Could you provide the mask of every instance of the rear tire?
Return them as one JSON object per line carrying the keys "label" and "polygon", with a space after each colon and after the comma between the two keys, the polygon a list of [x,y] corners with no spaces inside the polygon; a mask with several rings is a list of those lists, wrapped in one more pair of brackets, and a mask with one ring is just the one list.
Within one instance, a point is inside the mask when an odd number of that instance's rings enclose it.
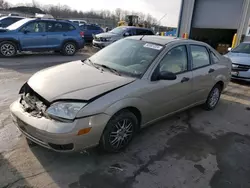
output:
{"label": "rear tire", "polygon": [[100,145],[102,149],[106,151],[115,153],[120,151],[129,145],[133,138],[136,133],[136,132],[138,125],[138,120],[136,116],[131,112],[127,110],[123,110],[112,117],[107,124],[100,141]]}
{"label": "rear tire", "polygon": [[220,99],[221,94],[222,90],[222,89],[221,85],[217,84],[212,88],[212,90],[210,92],[204,105],[204,109],[209,111],[214,109],[217,105]]}
{"label": "rear tire", "polygon": [[73,42],[66,42],[63,46],[62,51],[63,55],[70,56],[76,55],[74,54],[77,52],[77,48],[75,43]]}
{"label": "rear tire", "polygon": [[12,57],[16,56],[17,52],[17,47],[15,43],[8,41],[3,41],[5,42],[1,42],[0,45],[0,55],[3,57]]}

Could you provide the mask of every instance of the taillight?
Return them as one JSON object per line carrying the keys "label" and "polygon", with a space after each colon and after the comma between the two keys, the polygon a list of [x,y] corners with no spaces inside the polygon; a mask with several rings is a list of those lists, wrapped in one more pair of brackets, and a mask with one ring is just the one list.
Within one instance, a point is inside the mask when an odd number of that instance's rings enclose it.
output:
{"label": "taillight", "polygon": [[82,30],[80,33],[81,38],[82,37],[84,37],[84,32]]}

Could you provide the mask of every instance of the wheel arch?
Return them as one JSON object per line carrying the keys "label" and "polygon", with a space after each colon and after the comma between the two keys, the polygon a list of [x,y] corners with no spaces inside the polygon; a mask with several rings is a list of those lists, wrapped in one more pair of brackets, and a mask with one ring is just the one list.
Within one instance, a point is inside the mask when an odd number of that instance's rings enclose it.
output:
{"label": "wheel arch", "polygon": [[62,42],[61,48],[62,50],[65,44],[70,42],[75,44],[77,49],[79,48],[77,41],[71,38],[69,39],[67,39]]}
{"label": "wheel arch", "polygon": [[146,101],[142,99],[138,98],[128,98],[123,100],[118,101],[107,108],[104,113],[108,114],[111,118],[116,114],[119,113],[124,110],[127,110],[131,112],[137,117],[138,121],[138,128],[140,129],[143,124],[148,121],[150,121],[146,118],[149,117],[146,115],[151,113],[150,107],[150,104]]}
{"label": "wheel arch", "polygon": [[0,44],[4,42],[11,42],[15,44],[17,48],[17,50],[21,50],[21,45],[19,41],[13,38],[3,38],[5,39],[0,39]]}
{"label": "wheel arch", "polygon": [[214,85],[219,85],[221,88],[223,90],[225,86],[225,83],[221,80],[219,81]]}

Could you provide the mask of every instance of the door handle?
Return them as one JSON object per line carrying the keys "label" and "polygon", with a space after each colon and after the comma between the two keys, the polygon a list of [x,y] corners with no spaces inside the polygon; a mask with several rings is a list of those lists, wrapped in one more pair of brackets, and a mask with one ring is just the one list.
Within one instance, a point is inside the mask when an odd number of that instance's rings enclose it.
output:
{"label": "door handle", "polygon": [[211,73],[215,71],[215,70],[211,68],[212,69],[209,69],[208,73]]}
{"label": "door handle", "polygon": [[46,34],[42,34],[42,36],[46,36]]}
{"label": "door handle", "polygon": [[187,77],[183,77],[181,81],[181,83],[187,82],[191,79]]}
{"label": "door handle", "polygon": [[63,36],[67,36],[67,34],[63,34]]}

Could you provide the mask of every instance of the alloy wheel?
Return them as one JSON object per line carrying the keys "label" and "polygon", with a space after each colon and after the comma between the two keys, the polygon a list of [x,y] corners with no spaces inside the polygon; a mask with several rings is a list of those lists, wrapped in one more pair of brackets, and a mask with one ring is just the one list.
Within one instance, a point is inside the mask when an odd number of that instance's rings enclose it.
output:
{"label": "alloy wheel", "polygon": [[15,56],[16,51],[14,45],[13,45],[9,43],[6,43],[1,46],[1,51],[2,55],[9,57],[13,56],[14,54]]}
{"label": "alloy wheel", "polygon": [[215,87],[211,93],[209,100],[209,105],[213,108],[218,103],[220,96],[220,91],[218,87]]}
{"label": "alloy wheel", "polygon": [[72,44],[67,44],[65,48],[66,53],[69,55],[73,55],[75,53],[76,49],[74,45]]}
{"label": "alloy wheel", "polygon": [[112,132],[110,134],[109,139],[110,145],[114,148],[119,150],[120,149],[127,145],[132,138],[133,136],[134,131],[134,127],[133,122],[128,119],[124,119],[119,121],[114,125]]}

